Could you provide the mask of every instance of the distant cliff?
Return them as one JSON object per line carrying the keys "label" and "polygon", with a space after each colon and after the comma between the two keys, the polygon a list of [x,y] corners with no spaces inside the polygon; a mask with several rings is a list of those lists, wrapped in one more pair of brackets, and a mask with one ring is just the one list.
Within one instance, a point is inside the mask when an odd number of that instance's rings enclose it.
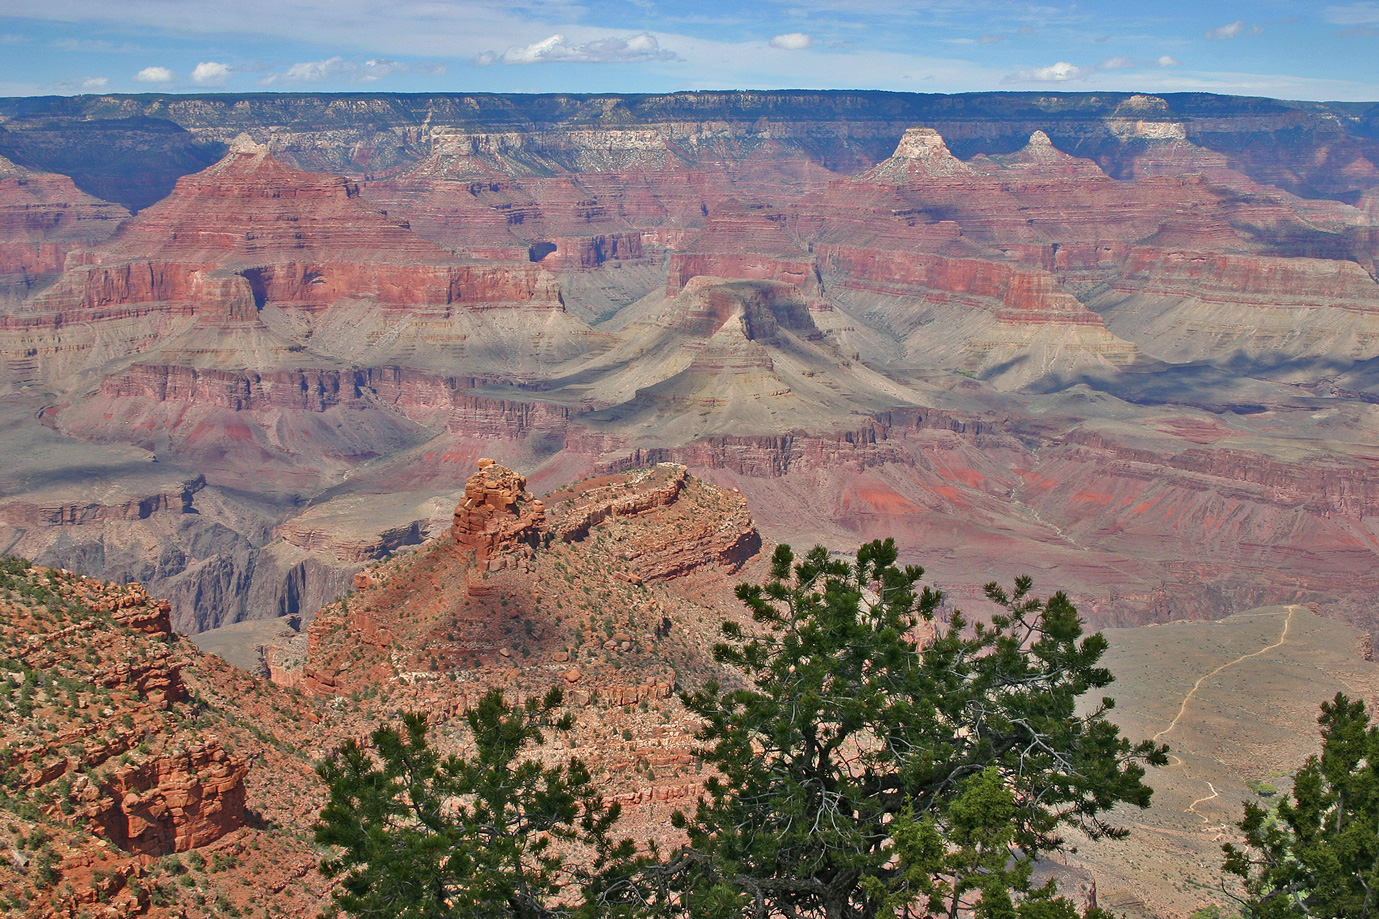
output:
{"label": "distant cliff", "polygon": [[0,99],[0,154],[26,167],[71,175],[82,190],[138,210],[164,196],[178,177],[204,168],[219,158],[235,135],[246,131],[309,170],[379,176],[407,168],[427,155],[432,134],[448,131],[511,135],[539,134],[544,143],[559,147],[561,132],[655,127],[682,137],[691,156],[707,125],[747,146],[769,142],[795,148],[828,170],[850,174],[888,158],[907,127],[921,125],[937,129],[957,157],[1010,153],[1023,147],[1033,131],[1043,130],[1060,150],[1094,159],[1117,178],[1130,174],[1140,145],[1175,135],[1227,156],[1241,172],[1301,195],[1354,199],[1364,190],[1366,177],[1346,173],[1345,163],[1379,149],[1379,106],[1359,103],[1311,103],[1193,93],[1147,96],[1128,93],[977,93],[950,95],[866,91],[743,91],[642,94],[249,94],[38,97]]}

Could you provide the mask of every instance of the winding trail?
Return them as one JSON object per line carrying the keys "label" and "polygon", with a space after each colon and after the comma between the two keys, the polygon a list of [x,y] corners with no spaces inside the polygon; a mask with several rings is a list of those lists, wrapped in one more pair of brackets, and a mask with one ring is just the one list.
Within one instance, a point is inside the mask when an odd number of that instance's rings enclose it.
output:
{"label": "winding trail", "polygon": [[[1153,740],[1158,741],[1177,727],[1188,706],[1201,686],[1209,679],[1225,670],[1251,658],[1258,657],[1283,645],[1286,641],[1298,605],[1287,605],[1287,614],[1282,632],[1278,640],[1272,644],[1253,652],[1241,655],[1235,659],[1221,665],[1200,677],[1185,696],[1178,711],[1168,726],[1154,735]],[[1212,783],[1206,780],[1198,780],[1206,783],[1212,794],[1194,800],[1183,812],[1195,814],[1206,824],[1210,823],[1207,817],[1199,813],[1196,809],[1199,804],[1217,798],[1219,794]],[[1179,756],[1169,753],[1177,766],[1184,767],[1184,777],[1191,778],[1187,775],[1184,761]]]}

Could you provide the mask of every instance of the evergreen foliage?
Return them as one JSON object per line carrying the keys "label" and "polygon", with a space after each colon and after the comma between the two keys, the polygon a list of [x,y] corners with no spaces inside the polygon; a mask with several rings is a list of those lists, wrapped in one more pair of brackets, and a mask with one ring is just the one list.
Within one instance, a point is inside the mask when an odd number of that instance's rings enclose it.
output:
{"label": "evergreen foliage", "polygon": [[[352,741],[317,767],[331,794],[316,830],[316,841],[336,848],[336,855],[323,861],[323,874],[342,879],[335,892],[336,905],[353,916],[395,919],[507,919],[540,919],[572,915],[617,915],[613,888],[634,863],[631,842],[614,843],[610,834],[620,806],[604,804],[587,768],[578,759],[547,767],[522,755],[543,742],[546,729],[568,730],[572,719],[553,717],[563,698],[557,689],[522,706],[509,705],[495,689],[465,714],[477,749],[472,759],[442,758],[427,744],[428,725],[423,714],[406,715],[402,732],[385,726],[372,734],[373,754]],[[568,868],[562,850],[579,849],[585,866]],[[582,905],[567,902],[572,891],[585,894]]]}
{"label": "evergreen foliage", "polygon": [[[1107,645],[1099,634],[1084,638],[1076,610],[1063,594],[1036,600],[1028,578],[1019,578],[1011,595],[990,584],[986,595],[1003,609],[988,625],[955,615],[945,624],[936,621],[942,595],[927,587],[916,593],[922,569],[896,567],[896,546],[890,540],[863,545],[852,565],[817,547],[798,562],[788,546],[777,548],[768,583],[737,590],[762,630],[750,635],[729,624],[715,656],[746,675],[745,688],[706,687],[685,697],[689,708],[702,718],[706,759],[719,771],[694,816],[683,821],[690,837],[674,886],[690,916],[817,916],[836,919],[925,914],[1058,919],[1079,915],[1073,903],[1030,881],[1034,859],[1061,846],[1060,828],[1073,825],[1091,838],[1125,835],[1100,816],[1121,801],[1147,807],[1152,791],[1143,783],[1144,765],[1165,763],[1165,748],[1146,741],[1132,746],[1106,718],[1109,698],[1079,712],[1078,699],[1113,680],[1098,662]],[[921,645],[915,638],[920,623],[932,624],[933,638]]]}
{"label": "evergreen foliage", "polygon": [[1243,879],[1247,894],[1241,910],[1244,919],[1372,919],[1379,916],[1379,727],[1373,726],[1364,705],[1338,693],[1332,702],[1322,704],[1320,717],[1322,753],[1309,759],[1297,774],[1291,799],[1281,801],[1273,812],[1247,802],[1241,824],[1245,846],[1225,845],[1225,870]]}

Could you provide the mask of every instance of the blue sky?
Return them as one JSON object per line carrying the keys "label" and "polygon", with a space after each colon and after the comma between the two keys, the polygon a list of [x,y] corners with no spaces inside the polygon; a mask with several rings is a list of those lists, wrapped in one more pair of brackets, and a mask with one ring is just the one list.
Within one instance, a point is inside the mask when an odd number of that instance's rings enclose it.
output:
{"label": "blue sky", "polygon": [[688,89],[854,88],[928,92],[1063,90],[1204,91],[1316,100],[1379,100],[1379,2],[1304,3],[1293,0],[1156,0],[1034,4],[993,0],[467,0],[0,0],[0,95],[154,92],[356,91],[409,92],[664,92]]}

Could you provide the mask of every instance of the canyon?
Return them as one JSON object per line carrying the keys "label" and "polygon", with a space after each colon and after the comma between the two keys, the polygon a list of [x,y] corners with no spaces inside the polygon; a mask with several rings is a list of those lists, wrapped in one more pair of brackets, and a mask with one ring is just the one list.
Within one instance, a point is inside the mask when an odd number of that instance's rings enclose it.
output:
{"label": "canyon", "polygon": [[311,765],[403,711],[426,710],[445,750],[465,752],[461,713],[494,686],[520,701],[559,686],[577,726],[557,752],[582,756],[627,814],[622,832],[672,845],[671,812],[693,805],[704,779],[680,693],[726,675],[710,654],[723,621],[747,621],[733,586],[762,580],[773,543],[852,551],[860,541],[891,536],[955,609],[983,615],[982,584],[1031,574],[1040,594],[1065,589],[1092,626],[1109,630],[1118,720],[1130,735],[1170,740],[1177,761],[1152,775],[1157,807],[1132,821],[1130,838],[1044,865],[1074,891],[1098,881],[1104,903],[1129,916],[1181,915],[1220,899],[1215,858],[1244,800],[1309,754],[1319,700],[1340,689],[1375,704],[1379,535],[1379,108],[1194,94],[699,92],[656,96],[291,94],[0,98],[0,552],[33,558],[0,569],[1,897],[20,915],[314,915],[329,899],[309,833],[324,796]]}
{"label": "canyon", "polygon": [[[433,744],[443,753],[473,753],[463,713],[494,687],[518,703],[559,687],[572,728],[549,741],[543,757],[577,757],[590,767],[604,795],[623,809],[616,833],[671,848],[680,841],[671,815],[693,807],[708,778],[680,691],[733,676],[709,652],[724,623],[754,627],[733,586],[764,581],[772,552],[741,492],[708,484],[671,461],[591,477],[536,498],[520,474],[484,456],[473,465],[444,532],[354,573],[348,592],[322,608],[302,632],[289,627],[256,636],[256,663],[237,668],[171,631],[170,606],[136,585],[109,583],[8,558],[0,560],[0,765],[0,909],[34,919],[81,916],[314,916],[329,906],[330,884],[317,870],[322,851],[310,837],[326,793],[311,767],[406,711],[426,712]],[[1078,902],[1095,900],[1132,919],[1184,915],[1223,899],[1216,882],[1219,843],[1233,837],[1241,799],[1267,802],[1312,749],[1317,702],[1340,690],[1373,703],[1379,682],[1369,634],[1339,621],[1320,604],[1292,604],[1202,620],[1107,631],[1117,720],[1129,736],[1171,740],[1171,765],[1151,771],[1155,806],[1112,815],[1131,834],[1126,840],[1080,840],[1038,868]],[[958,605],[981,615],[981,604],[949,596],[938,616],[949,617]]]}
{"label": "canyon", "polygon": [[742,494],[765,538],[844,549],[889,534],[955,598],[1023,572],[1071,594],[1095,626],[1215,617],[1267,603],[1320,602],[1330,614],[1376,635],[1379,354],[1379,169],[1371,108],[1199,95],[741,92],[629,96],[99,96],[0,100],[0,549],[93,576],[140,583],[170,602],[172,628],[191,635],[249,622],[310,624],[366,564],[443,533],[479,457],[509,466],[541,500],[580,480],[667,462]]}

